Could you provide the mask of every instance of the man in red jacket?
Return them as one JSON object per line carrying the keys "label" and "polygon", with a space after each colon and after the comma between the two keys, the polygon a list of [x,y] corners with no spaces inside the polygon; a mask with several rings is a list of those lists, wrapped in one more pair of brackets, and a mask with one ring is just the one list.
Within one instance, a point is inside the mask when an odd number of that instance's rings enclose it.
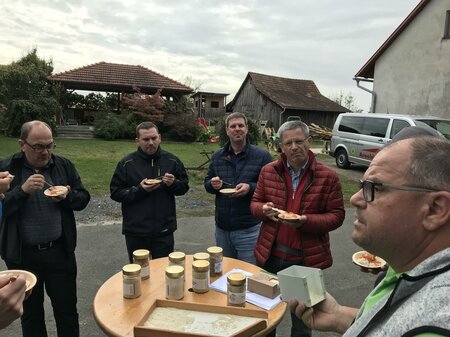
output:
{"label": "man in red jacket", "polygon": [[[334,170],[316,161],[314,154],[310,150],[312,139],[307,125],[300,121],[292,121],[282,124],[278,131],[282,153],[279,160],[268,164],[262,168],[251,204],[251,211],[253,215],[263,221],[255,252],[257,263],[269,272],[275,273],[292,265],[299,265],[324,269],[332,265],[332,258],[328,233],[342,225],[345,215],[344,202],[340,183],[337,175]],[[311,336],[311,330],[305,326],[301,320],[291,314],[292,320],[291,336]],[[283,216],[283,211],[299,215],[298,220],[283,220],[278,216]]]}

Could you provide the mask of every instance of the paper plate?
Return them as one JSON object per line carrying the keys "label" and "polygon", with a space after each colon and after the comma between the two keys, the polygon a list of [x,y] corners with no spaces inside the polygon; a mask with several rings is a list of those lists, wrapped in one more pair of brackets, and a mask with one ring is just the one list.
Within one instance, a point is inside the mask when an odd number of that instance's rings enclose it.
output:
{"label": "paper plate", "polygon": [[227,195],[231,195],[235,193],[236,191],[236,189],[234,188],[225,188],[218,191],[221,193]]}
{"label": "paper plate", "polygon": [[160,179],[153,179],[149,178],[144,180],[144,184],[148,185],[152,185],[159,184],[163,181]]}
{"label": "paper plate", "polygon": [[46,196],[53,197],[59,196],[64,194],[67,193],[68,190],[66,186],[54,186],[45,190],[44,193]]}
{"label": "paper plate", "polygon": [[35,285],[37,281],[36,277],[33,273],[23,270],[3,270],[5,271],[0,271],[0,275],[8,275],[12,277],[17,277],[20,275],[26,279],[26,292],[29,292]]}
{"label": "paper plate", "polygon": [[278,214],[278,218],[283,220],[284,221],[288,221],[294,222],[298,221],[300,219],[300,215],[298,214],[293,213],[289,212],[284,212],[286,213],[282,213]]}
{"label": "paper plate", "polygon": [[373,269],[381,268],[385,266],[387,262],[383,259],[367,252],[368,251],[360,251],[353,254],[352,258],[352,262],[361,267]]}

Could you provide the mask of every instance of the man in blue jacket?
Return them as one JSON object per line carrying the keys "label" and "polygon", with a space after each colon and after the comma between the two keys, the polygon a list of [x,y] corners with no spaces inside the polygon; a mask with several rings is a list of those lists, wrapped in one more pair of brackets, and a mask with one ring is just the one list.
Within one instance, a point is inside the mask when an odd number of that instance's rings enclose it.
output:
{"label": "man in blue jacket", "polygon": [[[250,203],[254,192],[261,168],[273,160],[267,151],[249,143],[247,138],[248,132],[248,124],[246,116],[238,111],[227,116],[225,123],[226,131],[229,141],[223,148],[215,152],[212,158],[207,175],[204,180],[204,185],[207,192],[216,195],[215,204],[216,208],[215,213],[216,229],[215,233],[216,245],[223,248],[224,256],[238,259],[255,264],[254,248],[258,237],[261,224],[259,220],[253,217],[250,211]],[[224,188],[234,188],[235,192],[229,195],[219,192]]]}

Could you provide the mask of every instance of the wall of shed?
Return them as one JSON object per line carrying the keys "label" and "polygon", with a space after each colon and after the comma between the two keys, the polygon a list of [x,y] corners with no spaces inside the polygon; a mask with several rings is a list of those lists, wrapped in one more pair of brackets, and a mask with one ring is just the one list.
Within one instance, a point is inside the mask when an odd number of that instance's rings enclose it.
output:
{"label": "wall of shed", "polygon": [[384,113],[398,113],[422,115],[432,115],[440,117],[450,118],[450,39],[443,39],[446,15],[446,11],[450,10],[450,0],[429,1],[428,4],[396,39],[377,61],[375,65],[374,80],[374,90],[377,95],[377,100],[375,112]]}

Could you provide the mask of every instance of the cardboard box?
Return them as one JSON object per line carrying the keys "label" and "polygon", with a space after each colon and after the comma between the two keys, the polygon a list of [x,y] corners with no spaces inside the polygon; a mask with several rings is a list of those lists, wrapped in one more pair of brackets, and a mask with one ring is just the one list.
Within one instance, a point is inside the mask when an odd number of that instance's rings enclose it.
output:
{"label": "cardboard box", "polygon": [[280,289],[278,279],[276,276],[261,272],[248,277],[247,280],[247,290],[255,293],[272,299],[276,297],[280,294]]}
{"label": "cardboard box", "polygon": [[[138,325],[134,327],[134,337],[148,337],[152,336],[167,337],[196,336],[204,336],[211,337],[223,335],[238,337],[249,337],[267,328],[268,315],[267,311],[227,306],[217,306],[205,304],[178,301],[162,300],[157,299],[153,304]],[[149,320],[151,314],[159,308],[168,308],[172,312],[165,311],[167,316],[162,316],[162,322],[168,322],[168,328],[162,328],[143,325]],[[228,315],[235,315],[240,317],[247,318],[247,322],[239,324],[244,326],[237,331],[231,332],[223,331],[219,331],[218,327],[225,329],[227,325],[232,325],[237,326],[239,319]],[[183,320],[188,321],[191,326],[196,324],[195,321],[199,320],[198,326],[193,328],[201,328],[196,332],[191,332],[183,330]],[[211,323],[210,328],[206,325]],[[189,311],[187,316],[185,310]],[[201,318],[204,318],[202,322]]]}
{"label": "cardboard box", "polygon": [[307,307],[311,307],[325,299],[326,292],[324,283],[322,269],[299,266],[293,265],[277,273],[280,285],[282,300],[288,302],[294,298],[300,302],[304,302]]}

